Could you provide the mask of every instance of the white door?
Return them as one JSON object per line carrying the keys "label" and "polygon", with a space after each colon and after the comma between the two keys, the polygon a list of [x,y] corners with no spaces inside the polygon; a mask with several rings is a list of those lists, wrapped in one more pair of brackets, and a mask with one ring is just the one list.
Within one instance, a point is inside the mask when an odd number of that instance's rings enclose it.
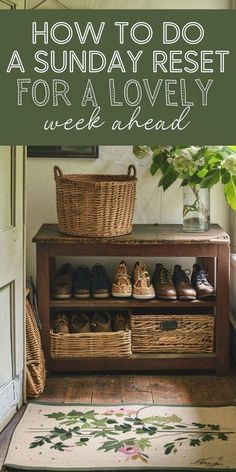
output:
{"label": "white door", "polygon": [[23,228],[24,195],[23,191],[24,185],[24,165],[23,148],[14,148],[10,146],[0,146],[0,432],[7,423],[21,404],[23,400],[24,335],[24,297],[23,282],[24,278],[23,235]]}
{"label": "white door", "polygon": [[[24,224],[24,164],[23,147],[0,146],[0,432],[23,402],[24,343],[24,240],[23,236]],[[23,0],[0,0],[0,10],[14,9],[23,5]],[[0,113],[5,113],[1,109]]]}

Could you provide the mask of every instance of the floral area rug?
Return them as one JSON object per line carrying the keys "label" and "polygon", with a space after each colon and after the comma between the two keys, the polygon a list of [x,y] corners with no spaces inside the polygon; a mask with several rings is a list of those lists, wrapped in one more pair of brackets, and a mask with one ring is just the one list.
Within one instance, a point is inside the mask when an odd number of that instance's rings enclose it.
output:
{"label": "floral area rug", "polygon": [[209,407],[189,406],[166,406],[154,404],[130,405],[89,405],[65,404],[61,405],[36,402],[29,403],[13,435],[4,465],[17,469],[42,470],[98,471],[114,470],[153,470],[162,471],[169,470],[188,471],[202,470],[236,471],[236,406]]}

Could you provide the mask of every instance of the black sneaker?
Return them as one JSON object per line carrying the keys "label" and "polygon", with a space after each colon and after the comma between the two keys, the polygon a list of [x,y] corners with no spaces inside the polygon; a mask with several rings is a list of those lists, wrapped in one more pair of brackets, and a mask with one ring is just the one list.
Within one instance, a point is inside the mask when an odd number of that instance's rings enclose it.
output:
{"label": "black sneaker", "polygon": [[75,298],[86,299],[90,297],[91,278],[89,269],[88,267],[84,265],[80,265],[76,270],[74,273],[73,282],[73,295]]}
{"label": "black sneaker", "polygon": [[196,291],[198,300],[199,299],[204,299],[214,297],[216,295],[214,287],[211,285],[207,279],[206,274],[202,267],[197,263],[193,264],[193,269],[191,278],[191,282]]}
{"label": "black sneaker", "polygon": [[91,271],[91,288],[92,296],[95,298],[107,298],[110,296],[111,286],[108,275],[105,268],[100,264],[95,264]]}
{"label": "black sneaker", "polygon": [[176,265],[175,264],[173,273],[172,278],[177,294],[177,298],[181,300],[195,300],[196,298],[196,291],[192,286],[190,282],[189,277],[190,272],[188,269],[184,270],[182,268],[180,265]]}

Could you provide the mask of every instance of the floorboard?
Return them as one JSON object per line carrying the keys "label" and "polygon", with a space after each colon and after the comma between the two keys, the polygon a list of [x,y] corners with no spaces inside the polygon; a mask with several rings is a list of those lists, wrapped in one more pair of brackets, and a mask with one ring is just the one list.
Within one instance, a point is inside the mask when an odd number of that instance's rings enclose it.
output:
{"label": "floorboard", "polygon": [[[226,377],[217,377],[212,374],[205,375],[198,374],[190,375],[186,374],[180,375],[121,375],[89,375],[53,376],[47,379],[44,393],[40,396],[39,400],[47,402],[80,403],[97,404],[142,403],[176,404],[182,404],[219,405],[223,403],[236,404],[236,374],[234,368],[232,374]],[[11,435],[25,408],[22,408],[15,416],[9,424],[0,435],[0,472],[3,471],[2,465],[7,450]]]}

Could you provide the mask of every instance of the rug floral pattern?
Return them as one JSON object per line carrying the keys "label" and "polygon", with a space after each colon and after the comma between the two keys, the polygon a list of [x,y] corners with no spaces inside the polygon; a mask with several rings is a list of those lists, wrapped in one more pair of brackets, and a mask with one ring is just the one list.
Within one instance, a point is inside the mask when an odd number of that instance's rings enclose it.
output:
{"label": "rug floral pattern", "polygon": [[[24,449],[29,462],[20,466],[32,464],[33,468],[45,467],[60,470],[78,470],[133,469],[169,469],[174,470],[180,467],[184,470],[236,470],[236,407],[196,407],[145,405],[89,406],[65,405],[61,406],[33,403],[28,406],[25,416],[31,410],[32,418],[27,428],[22,430],[18,440],[25,434],[24,446],[20,443],[17,447],[22,453]],[[6,462],[16,466],[10,455],[14,456],[14,447],[12,443]]]}

